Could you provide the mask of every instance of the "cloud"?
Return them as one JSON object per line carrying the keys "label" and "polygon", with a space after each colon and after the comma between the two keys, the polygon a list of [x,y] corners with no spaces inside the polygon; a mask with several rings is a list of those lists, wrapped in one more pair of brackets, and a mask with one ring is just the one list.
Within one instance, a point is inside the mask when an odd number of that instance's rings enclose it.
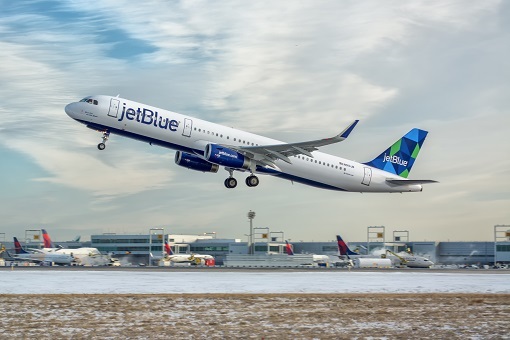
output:
{"label": "cloud", "polygon": [[[298,238],[305,238],[311,226],[320,224],[323,229],[313,237],[326,238],[343,224],[353,226],[361,239],[369,223],[411,223],[419,230],[426,230],[432,220],[416,207],[433,208],[438,230],[470,218],[458,218],[465,210],[474,211],[481,196],[487,213],[473,223],[489,223],[491,215],[503,220],[509,216],[502,208],[509,200],[502,199],[510,190],[502,169],[508,168],[506,137],[508,131],[506,65],[508,31],[503,22],[506,4],[500,1],[392,2],[263,2],[241,3],[234,1],[145,2],[143,6],[127,1],[103,2],[92,5],[82,0],[50,3],[9,4],[0,15],[0,73],[3,79],[0,88],[0,144],[30,158],[39,172],[30,179],[32,183],[53,188],[72,213],[96,224],[106,220],[117,228],[143,224],[146,217],[152,226],[168,223],[233,229],[244,220],[244,211],[252,207],[267,215],[267,223],[282,224]],[[171,159],[173,152],[113,136],[104,153],[95,148],[101,136],[70,120],[62,110],[65,104],[90,94],[101,93],[115,95],[120,92],[124,97],[284,140],[294,141],[329,136],[357,117],[363,120],[348,142],[326,148],[327,152],[367,160],[415,125],[431,132],[411,177],[439,179],[442,183],[410,198],[342,194],[313,189],[265,176],[257,190],[242,187],[227,192],[217,175],[193,173],[175,166]],[[71,224],[74,218],[57,214],[52,217],[40,212],[41,220]],[[80,208],[62,198],[79,195]],[[169,200],[179,212],[166,217]],[[391,203],[405,207],[396,217]],[[443,207],[451,201],[461,201],[448,210]],[[137,217],[134,205],[146,214]]]}

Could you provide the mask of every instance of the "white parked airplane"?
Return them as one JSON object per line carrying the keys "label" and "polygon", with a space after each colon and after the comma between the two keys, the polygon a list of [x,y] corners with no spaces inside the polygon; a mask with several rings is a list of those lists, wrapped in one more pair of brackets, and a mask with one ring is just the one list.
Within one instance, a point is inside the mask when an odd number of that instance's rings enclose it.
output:
{"label": "white parked airplane", "polygon": [[10,258],[14,260],[21,261],[27,261],[37,263],[53,263],[63,265],[70,265],[75,263],[75,258],[71,255],[66,254],[62,254],[48,253],[38,249],[33,249],[32,252],[29,252],[24,249],[16,237],[14,239],[15,254],[11,254],[7,253]]}
{"label": "white parked airplane", "polygon": [[[56,247],[55,246],[46,230],[45,229],[41,229],[43,236],[44,248],[41,250],[44,252],[54,254],[61,254],[70,255],[76,258],[81,260],[87,257],[103,256],[102,255],[97,248],[84,247],[73,249],[68,248]],[[30,250],[36,250],[35,248]]]}
{"label": "white parked airplane", "polygon": [[351,250],[343,240],[340,235],[337,235],[337,242],[340,256],[345,256],[349,259],[356,258],[374,258],[389,257],[393,257],[403,265],[410,268],[429,268],[435,264],[428,259],[424,257],[411,254],[403,252],[397,254],[390,251],[391,250],[386,250],[386,254],[381,256],[371,255],[362,255],[358,253]]}
{"label": "white parked airplane", "polygon": [[205,260],[211,260],[215,258],[211,255],[193,254],[195,253],[187,254],[175,254],[172,249],[168,242],[165,242],[164,246],[165,252],[165,258],[172,262],[179,263],[191,263],[198,264],[205,263]]}
{"label": "white parked airplane", "polygon": [[359,192],[415,192],[422,191],[422,184],[436,182],[431,180],[411,180],[407,178],[427,135],[427,130],[413,129],[373,160],[366,163],[360,163],[316,151],[320,147],[336,143],[347,138],[358,122],[358,119],[335,137],[296,143],[287,143],[213,123],[121,98],[102,95],[95,95],[67,105],[64,110],[70,117],[103,134],[102,142],[98,144],[98,149],[103,151],[111,133],[121,135],[152,144],[177,150],[174,161],[179,165],[193,170],[216,173],[221,165],[231,174],[224,183],[227,188],[237,187],[237,181],[233,176],[234,171],[249,172],[246,183],[250,187],[258,186],[259,180],[255,174],[267,174],[312,186],[333,190]]}
{"label": "white parked airplane", "polygon": [[[313,254],[313,262],[317,264],[325,264],[329,263],[329,256],[325,255],[321,255]],[[285,241],[285,248],[287,255],[291,256],[295,255],[293,250],[293,246],[286,240]]]}

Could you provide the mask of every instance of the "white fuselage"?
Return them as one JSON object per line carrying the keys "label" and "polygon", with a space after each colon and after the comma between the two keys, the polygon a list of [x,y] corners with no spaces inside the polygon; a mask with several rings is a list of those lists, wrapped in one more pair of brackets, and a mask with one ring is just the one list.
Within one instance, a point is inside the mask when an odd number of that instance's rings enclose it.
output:
{"label": "white fuselage", "polygon": [[[199,119],[128,100],[123,98],[98,95],[89,97],[98,103],[76,102],[66,106],[65,111],[72,118],[98,131],[105,131],[196,155],[203,156],[206,144],[212,143],[227,146],[256,146],[284,144],[283,142]],[[278,169],[267,167],[257,167],[256,173],[268,174],[305,184],[326,189],[355,192],[416,192],[422,190],[422,185],[418,184],[400,185],[393,185],[385,180],[390,179],[403,179],[398,176],[370,166],[317,151],[313,151],[313,158],[303,155],[289,157],[292,164],[279,160],[274,161]]]}
{"label": "white fuselage", "polygon": [[68,265],[72,264],[75,260],[72,256],[64,254],[54,254],[39,252],[34,253],[18,254],[12,255],[13,258],[19,260],[34,262],[38,263],[43,262],[52,262],[58,264],[64,265]]}
{"label": "white fuselage", "polygon": [[214,257],[210,255],[192,254],[178,254],[174,255],[167,255],[164,257],[172,262],[181,263],[189,262],[192,263],[192,262],[196,262],[196,259],[203,260],[213,259]]}
{"label": "white fuselage", "polygon": [[405,261],[404,265],[410,268],[429,268],[434,265],[434,263],[428,259],[424,257],[407,254],[399,254]]}
{"label": "white fuselage", "polygon": [[[410,268],[429,268],[435,264],[425,257],[412,255],[405,253],[405,254],[401,253],[397,256],[393,255],[385,255],[393,261],[391,262],[400,262],[400,264]],[[354,259],[359,258],[374,259],[378,259],[382,256],[374,255],[363,255],[340,255],[341,257],[345,258]]]}
{"label": "white fuselage", "polygon": [[97,248],[89,248],[84,247],[80,248],[73,249],[63,248],[44,248],[41,250],[49,254],[63,255],[67,255],[72,256],[78,259],[80,259],[86,257],[90,257],[97,256],[101,255]]}

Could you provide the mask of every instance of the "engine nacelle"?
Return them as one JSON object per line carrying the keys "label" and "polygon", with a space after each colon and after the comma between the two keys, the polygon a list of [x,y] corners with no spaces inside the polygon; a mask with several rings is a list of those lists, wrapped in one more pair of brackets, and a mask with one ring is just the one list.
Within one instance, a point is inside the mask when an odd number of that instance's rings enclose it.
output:
{"label": "engine nacelle", "polygon": [[251,160],[243,155],[234,150],[215,144],[207,144],[205,150],[205,159],[212,163],[221,165],[226,167],[240,169],[244,169],[248,170],[251,164]]}
{"label": "engine nacelle", "polygon": [[195,155],[179,151],[177,151],[175,155],[175,163],[180,166],[186,167],[186,168],[198,171],[215,173],[218,172],[219,166],[216,164],[211,163]]}

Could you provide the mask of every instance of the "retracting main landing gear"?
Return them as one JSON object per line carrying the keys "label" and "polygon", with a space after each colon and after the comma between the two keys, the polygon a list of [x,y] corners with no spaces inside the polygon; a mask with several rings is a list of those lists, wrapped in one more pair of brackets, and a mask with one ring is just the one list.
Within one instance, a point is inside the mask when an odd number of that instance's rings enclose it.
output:
{"label": "retracting main landing gear", "polygon": [[226,168],[226,169],[229,173],[229,178],[226,179],[224,183],[225,185],[225,187],[230,188],[228,189],[235,188],[237,185],[237,181],[233,176],[233,170],[231,169]]}
{"label": "retracting main landing gear", "polygon": [[253,175],[248,176],[245,181],[247,186],[250,187],[254,187],[258,185],[259,184],[259,180],[258,177],[252,174]]}
{"label": "retracting main landing gear", "polygon": [[231,177],[230,177],[226,179],[224,183],[227,188],[232,189],[230,188],[235,188],[237,185],[237,180],[235,178]]}
{"label": "retracting main landing gear", "polygon": [[108,130],[104,131],[103,132],[102,142],[97,145],[97,148],[100,150],[104,150],[106,147],[106,142],[108,139],[110,134]]}
{"label": "retracting main landing gear", "polygon": [[[226,169],[229,173],[230,174],[229,178],[226,179],[224,183],[227,188],[232,189],[230,188],[235,188],[237,185],[237,181],[233,176],[233,170],[231,169]],[[258,185],[259,184],[259,180],[257,176],[253,175],[253,172],[251,175],[246,178],[245,182],[248,187],[254,187]]]}

